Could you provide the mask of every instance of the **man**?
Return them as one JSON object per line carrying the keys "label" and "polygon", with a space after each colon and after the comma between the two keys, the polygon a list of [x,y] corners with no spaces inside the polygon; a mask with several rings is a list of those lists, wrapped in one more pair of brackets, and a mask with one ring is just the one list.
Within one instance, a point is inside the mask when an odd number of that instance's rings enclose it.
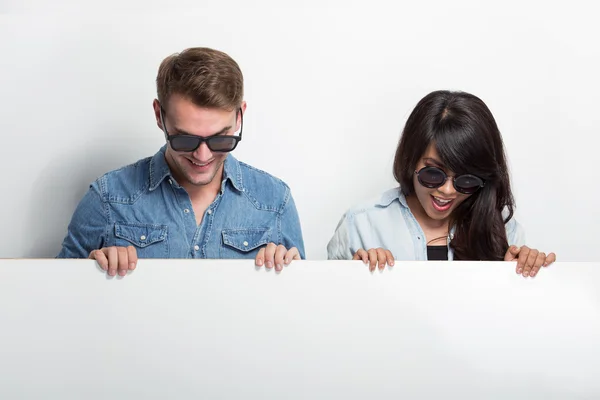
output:
{"label": "man", "polygon": [[158,98],[152,102],[157,125],[164,133],[167,143],[154,155],[120,169],[109,172],[95,181],[79,204],[69,225],[59,258],[93,258],[110,276],[123,275],[135,268],[138,258],[255,258],[256,265],[280,271],[294,259],[304,258],[304,246],[298,214],[289,188],[283,181],[239,161],[229,154],[241,140],[246,103],[243,99],[243,75],[237,63],[225,53],[207,48],[191,48],[166,58],[160,65],[156,82]]}

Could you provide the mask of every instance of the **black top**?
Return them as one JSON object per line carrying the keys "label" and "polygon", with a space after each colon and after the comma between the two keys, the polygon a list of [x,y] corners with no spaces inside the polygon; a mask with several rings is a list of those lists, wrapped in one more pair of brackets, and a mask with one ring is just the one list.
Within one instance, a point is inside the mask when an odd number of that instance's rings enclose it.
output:
{"label": "black top", "polygon": [[447,246],[443,246],[437,245],[439,246],[427,246],[427,259],[431,261],[431,260],[435,260],[439,261],[442,260],[447,261],[448,259],[448,250]]}

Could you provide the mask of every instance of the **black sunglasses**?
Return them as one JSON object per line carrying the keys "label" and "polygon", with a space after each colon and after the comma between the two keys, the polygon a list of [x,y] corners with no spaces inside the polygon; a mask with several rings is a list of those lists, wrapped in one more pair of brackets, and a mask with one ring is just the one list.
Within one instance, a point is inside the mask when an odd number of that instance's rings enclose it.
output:
{"label": "black sunglasses", "polygon": [[160,116],[166,139],[169,142],[172,149],[179,152],[192,152],[199,148],[202,143],[206,142],[208,148],[214,152],[230,152],[234,150],[239,142],[242,138],[243,120],[243,114],[241,108],[236,111],[236,123],[238,114],[239,113],[241,119],[240,126],[239,135],[226,135],[218,134],[207,137],[203,137],[195,135],[184,134],[170,135],[167,131],[166,125],[164,121],[164,109],[160,105]]}
{"label": "black sunglasses", "polygon": [[450,178],[453,180],[453,185],[457,192],[465,194],[472,194],[485,185],[485,182],[480,178],[474,175],[468,174],[461,175],[454,177],[450,177],[441,169],[437,167],[427,166],[415,172],[419,182],[423,186],[429,188],[438,188],[445,184],[446,180]]}

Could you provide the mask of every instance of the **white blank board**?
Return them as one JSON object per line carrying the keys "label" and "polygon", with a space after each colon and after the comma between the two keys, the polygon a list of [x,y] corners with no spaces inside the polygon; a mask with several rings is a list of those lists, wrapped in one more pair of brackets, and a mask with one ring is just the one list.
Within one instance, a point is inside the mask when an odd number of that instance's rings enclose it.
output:
{"label": "white blank board", "polygon": [[123,279],[105,277],[91,260],[0,260],[0,399],[396,399],[600,399],[600,263],[556,263],[531,280],[515,275],[514,263],[434,262],[398,263],[393,269],[371,274],[360,261],[297,261],[279,274],[255,269],[252,261],[140,260],[137,270]]}

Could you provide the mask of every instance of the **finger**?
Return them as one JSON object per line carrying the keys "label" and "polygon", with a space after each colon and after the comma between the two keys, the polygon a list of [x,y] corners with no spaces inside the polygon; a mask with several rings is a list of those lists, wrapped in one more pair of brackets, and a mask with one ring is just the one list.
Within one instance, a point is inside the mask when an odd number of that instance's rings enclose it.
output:
{"label": "finger", "polygon": [[539,251],[535,249],[530,249],[527,258],[525,262],[525,266],[523,269],[523,277],[527,277],[531,275],[531,271],[535,265],[535,261],[539,253]]}
{"label": "finger", "polygon": [[264,262],[265,253],[265,249],[263,246],[258,252],[255,259],[255,265],[260,267],[263,266]]}
{"label": "finger", "polygon": [[529,254],[530,249],[526,246],[522,246],[520,249],[517,260],[517,273],[520,274],[522,273],[526,263],[527,258]]}
{"label": "finger", "polygon": [[136,250],[134,246],[128,246],[127,248],[127,252],[129,264],[128,266],[129,270],[135,270],[138,261],[137,254]]}
{"label": "finger", "polygon": [[265,251],[264,263],[266,268],[269,269],[273,268],[274,262],[274,257],[277,246],[273,243],[271,242],[266,246]]}
{"label": "finger", "polygon": [[285,254],[286,255],[287,251],[286,247],[282,245],[277,245],[274,257],[275,266],[275,270],[279,272],[283,269],[284,259]]}
{"label": "finger", "polygon": [[387,259],[388,260],[388,264],[391,268],[393,266],[395,261],[393,256],[390,250],[385,250]]}
{"label": "finger", "polygon": [[547,256],[545,261],[543,265],[545,268],[556,261],[556,257],[555,253],[552,252]]}
{"label": "finger", "polygon": [[103,249],[102,249],[105,253],[107,255],[108,261],[108,275],[111,276],[115,276],[117,272],[118,264],[118,259],[117,248],[113,246]]}
{"label": "finger", "polygon": [[532,277],[536,276],[539,270],[543,264],[546,258],[546,257],[545,253],[541,252],[539,252],[534,262],[534,264],[530,273],[531,278]]}
{"label": "finger", "polygon": [[99,250],[93,250],[90,254],[89,258],[94,259],[96,260],[100,267],[101,268],[105,271],[109,270],[108,269],[108,260],[106,256],[103,251]]}
{"label": "finger", "polygon": [[370,271],[374,271],[376,267],[378,259],[376,250],[374,249],[370,249],[369,251],[368,249],[369,268]]}
{"label": "finger", "polygon": [[367,263],[368,255],[366,251],[363,249],[361,248],[357,250],[353,257],[353,260],[362,260],[365,264]]}
{"label": "finger", "polygon": [[361,248],[356,252],[354,257],[356,257],[355,259],[359,260],[359,259],[363,261],[363,263],[367,264],[368,262],[368,255],[367,251]]}
{"label": "finger", "polygon": [[377,251],[378,261],[378,266],[380,271],[384,271],[383,270],[387,262],[385,251],[383,248],[379,248],[375,251]]}
{"label": "finger", "polygon": [[301,258],[299,252],[299,251],[296,247],[292,247],[292,248],[288,250],[285,256],[285,260],[284,261],[285,265],[289,265],[292,261],[293,260],[300,260]]}
{"label": "finger", "polygon": [[128,270],[128,251],[126,247],[117,247],[118,261],[118,272],[119,276],[125,276]]}
{"label": "finger", "polygon": [[506,253],[505,254],[504,261],[513,261],[519,253],[520,249],[519,247],[513,245],[508,248]]}

